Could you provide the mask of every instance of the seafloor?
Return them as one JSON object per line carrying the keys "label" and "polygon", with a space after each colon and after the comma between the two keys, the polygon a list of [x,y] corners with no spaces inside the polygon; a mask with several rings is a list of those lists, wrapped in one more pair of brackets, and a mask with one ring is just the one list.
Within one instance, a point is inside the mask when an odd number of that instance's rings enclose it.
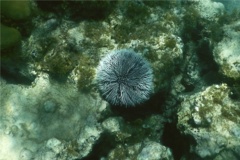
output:
{"label": "seafloor", "polygon": [[[1,0],[1,39],[0,138],[0,160],[240,160],[240,0],[189,0],[149,1],[141,0],[115,1],[109,0],[101,1],[95,0],[81,1],[77,0],[45,1],[40,0],[10,1]],[[111,92],[112,75],[121,74],[135,59],[127,61],[123,56],[119,65],[119,58],[110,58],[109,62],[101,59],[107,55],[118,50],[136,52],[137,56],[143,58],[142,62],[150,63],[147,68],[151,77],[144,77],[138,85],[139,77],[134,77],[134,83],[131,83],[132,74],[124,75],[125,79],[113,83],[123,83],[128,86],[135,85],[133,90],[120,90],[109,96],[103,95]],[[124,101],[113,101],[112,97],[118,99],[120,94],[124,94],[129,99]],[[98,70],[100,61],[102,67],[112,74],[106,75]],[[139,96],[144,87],[148,89],[146,98]],[[135,97],[140,104],[129,102]],[[123,105],[115,105],[111,102],[116,102]],[[145,72],[137,70],[138,75]],[[146,78],[148,87],[144,86]],[[106,87],[111,89],[104,93]],[[114,64],[118,67],[108,67]]]}

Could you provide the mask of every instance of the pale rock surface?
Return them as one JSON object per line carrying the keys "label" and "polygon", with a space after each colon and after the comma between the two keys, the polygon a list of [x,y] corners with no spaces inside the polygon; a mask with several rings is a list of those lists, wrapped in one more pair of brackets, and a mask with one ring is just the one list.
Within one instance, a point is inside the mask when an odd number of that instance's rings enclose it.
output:
{"label": "pale rock surface", "polygon": [[183,134],[192,136],[196,140],[196,145],[192,145],[192,151],[199,155],[200,157],[205,158],[215,156],[222,152],[227,152],[232,153],[225,159],[232,159],[237,152],[235,150],[240,148],[240,107],[240,102],[232,100],[229,96],[230,92],[229,88],[225,83],[220,85],[213,85],[207,88],[203,91],[190,96],[185,98],[180,107],[178,113],[178,127]]}

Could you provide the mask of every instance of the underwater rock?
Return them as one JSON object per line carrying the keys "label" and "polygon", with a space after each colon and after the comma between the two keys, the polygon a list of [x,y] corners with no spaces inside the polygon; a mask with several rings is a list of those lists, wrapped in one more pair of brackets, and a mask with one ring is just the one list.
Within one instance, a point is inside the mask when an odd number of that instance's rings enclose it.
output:
{"label": "underwater rock", "polygon": [[[97,106],[102,106],[98,104],[100,99],[97,95],[93,98],[92,96],[80,93],[71,85],[66,86],[50,81],[48,74],[42,74],[37,77],[32,86],[28,86],[8,84],[3,80],[1,78],[1,94],[5,94],[5,98],[1,100],[1,107],[0,117],[4,119],[0,124],[0,145],[4,145],[7,147],[3,150],[0,150],[0,159],[5,159],[7,155],[12,155],[11,160],[17,160],[21,156],[21,152],[24,148],[33,152],[33,157],[44,157],[38,159],[52,159],[49,157],[55,157],[59,155],[77,158],[78,154],[76,151],[71,154],[66,151],[66,147],[63,148],[62,145],[66,146],[72,146],[67,143],[71,140],[76,141],[79,134],[80,134],[79,140],[86,142],[84,143],[80,143],[79,148],[82,148],[81,144],[88,145],[88,147],[82,154],[86,154],[91,151],[91,147],[96,141],[89,140],[96,135],[86,129],[87,130],[81,129],[85,126],[89,127],[97,125],[97,119],[99,111]],[[77,148],[78,144],[73,147],[67,147],[70,148]],[[14,144],[15,148],[11,148],[11,144]],[[95,137],[99,137],[100,132]],[[70,158],[61,158],[64,159],[72,159]],[[5,143],[4,139],[8,140]],[[54,136],[57,139],[53,139]]]}
{"label": "underwater rock", "polygon": [[136,159],[137,156],[139,152],[141,145],[139,142],[138,144],[132,145],[131,146],[119,145],[111,151],[106,159],[110,160],[123,159]]}
{"label": "underwater rock", "polygon": [[72,160],[77,159],[78,155],[78,154],[75,150],[74,152],[73,144],[70,143],[65,141],[60,141],[59,139],[55,138],[50,138],[42,144],[41,143],[41,147],[34,153],[34,159],[39,160],[50,160],[54,159],[63,160]]}
{"label": "underwater rock", "polygon": [[181,62],[183,57],[183,43],[181,38],[175,35],[171,34],[167,34],[163,33],[164,34],[161,34],[157,37],[152,37],[148,39],[150,40],[146,40],[146,48],[143,53],[144,55],[149,61],[153,69],[154,79],[153,78],[154,86],[154,91],[156,92],[162,89],[165,89],[169,87],[170,83],[169,83],[174,75],[174,72],[178,66]]}
{"label": "underwater rock", "polygon": [[107,158],[108,160],[123,159],[128,159],[147,160],[161,160],[159,159],[173,160],[173,156],[170,149],[156,142],[152,141],[147,141],[145,142],[139,143],[132,145],[129,146],[119,145],[113,150],[110,153]]}
{"label": "underwater rock", "polygon": [[196,142],[196,145],[192,143],[192,151],[201,157],[206,158],[215,156],[224,151],[231,151],[232,154],[225,159],[230,159],[236,154],[235,150],[240,147],[240,107],[239,109],[240,103],[229,98],[230,90],[226,84],[222,84],[220,85],[215,85],[208,87],[203,91],[190,96],[185,98],[180,107],[178,113],[178,128],[183,134],[192,136]]}
{"label": "underwater rock", "polygon": [[219,2],[215,2],[211,0],[197,0],[196,7],[201,18],[203,18],[207,20],[213,21],[217,20],[215,18],[224,13],[224,9],[225,9],[223,4]]}
{"label": "underwater rock", "polygon": [[240,149],[240,146],[239,148],[235,148],[237,149],[233,151],[229,150],[225,150],[221,152],[215,157],[214,156],[213,160],[225,160],[229,159],[234,160],[239,160],[239,156],[238,155],[240,152],[239,153]]}
{"label": "underwater rock", "polygon": [[220,3],[224,4],[225,7],[227,12],[230,13],[234,11],[235,10],[239,9],[240,7],[240,0],[233,0],[229,1],[223,0],[214,0],[217,2],[222,2]]}
{"label": "underwater rock", "polygon": [[[33,31],[21,41],[21,56],[27,61],[26,70],[38,77],[27,85],[20,85],[18,81],[14,85],[0,78],[1,86],[1,94],[5,95],[1,100],[0,111],[0,146],[5,146],[0,149],[0,159],[8,158],[12,160],[27,159],[45,160],[108,159],[160,159],[187,158],[192,155],[206,159],[217,158],[214,160],[239,158],[234,156],[240,152],[239,141],[240,134],[239,119],[239,90],[236,85],[236,92],[233,96],[235,100],[228,98],[229,88],[225,85],[214,85],[201,92],[195,93],[201,89],[216,82],[211,80],[206,84],[203,77],[210,68],[204,64],[215,62],[207,57],[203,60],[197,57],[197,49],[209,47],[203,55],[212,54],[211,45],[215,47],[214,52],[215,61],[221,67],[224,60],[232,55],[222,56],[221,52],[223,47],[235,52],[240,48],[232,45],[239,44],[238,25],[228,24],[223,31],[237,36],[227,36],[222,40],[218,33],[222,33],[220,28],[216,33],[218,42],[214,42],[209,37],[211,33],[208,24],[218,23],[223,15],[223,5],[209,0],[197,1],[187,0],[179,2],[172,1],[164,2],[126,1],[109,2],[111,1],[98,2],[94,0],[90,2],[74,1],[60,1],[56,2],[28,1],[36,7],[36,15],[26,24],[31,24],[25,29]],[[101,59],[112,50],[130,49],[148,60],[153,71],[154,93],[147,103],[136,109],[129,109],[119,110],[102,100],[96,89],[95,77],[97,66]],[[237,68],[237,56],[234,54],[230,62],[226,61],[231,68]],[[14,63],[3,63],[8,72],[14,69]],[[178,111],[178,127],[182,134],[176,129],[176,115]],[[222,26],[227,23],[223,17],[222,23],[211,27]],[[230,77],[225,73],[229,78],[240,75],[232,72]],[[21,77],[13,72],[15,80]],[[184,100],[180,108],[178,105],[183,98]],[[200,45],[204,40],[208,45]],[[185,74],[189,75],[183,83]],[[171,142],[165,142],[167,136]],[[174,137],[180,137],[176,141]],[[214,79],[217,77],[209,75]],[[170,127],[166,122],[171,123]]]}
{"label": "underwater rock", "polygon": [[102,132],[103,131],[101,127],[96,125],[97,126],[87,126],[84,128],[82,130],[79,136],[77,141],[79,148],[78,147],[79,153],[79,158],[82,158],[88,155],[92,150],[93,145],[95,144],[100,137],[100,136]]}
{"label": "underwater rock", "polygon": [[[153,69],[154,79],[154,92],[157,92],[161,89],[165,89],[169,87],[171,79],[174,74],[174,72],[181,62],[183,55],[183,44],[181,39],[179,36],[182,23],[179,14],[180,10],[171,9],[170,11],[163,12],[163,10],[159,8],[152,8],[152,14],[149,14],[150,8],[144,4],[138,5],[136,3],[136,7],[144,8],[148,12],[140,22],[146,25],[136,25],[137,22],[127,22],[125,18],[124,19],[125,13],[119,13],[122,7],[128,7],[127,4],[133,2],[121,2],[115,11],[109,15],[109,21],[87,21],[73,22],[66,18],[61,21],[53,16],[48,18],[47,20],[43,18],[33,18],[33,22],[35,23],[35,28],[31,35],[24,43],[23,49],[28,57],[32,58],[37,62],[33,62],[34,69],[42,72],[47,72],[56,80],[63,78],[63,80],[68,80],[74,82],[80,90],[84,90],[88,91],[93,88],[95,72],[101,57],[114,50],[125,49],[131,49],[138,53],[149,61]],[[130,13],[130,8],[126,8]]]}
{"label": "underwater rock", "polygon": [[109,118],[104,121],[103,122],[102,124],[104,129],[108,130],[110,132],[115,132],[120,131],[120,124],[122,124],[122,120],[124,120],[120,117],[111,117]]}
{"label": "underwater rock", "polygon": [[239,32],[240,28],[240,21],[237,21],[231,24],[223,26],[224,36],[224,37],[222,41],[215,45],[214,50],[214,59],[219,66],[220,66],[220,70],[222,73],[224,75],[230,78],[236,79],[240,79],[240,36]]}
{"label": "underwater rock", "polygon": [[[107,137],[103,145],[108,145],[112,146],[112,147],[107,157],[107,159],[113,160],[118,159],[135,159],[139,156],[140,159],[146,157],[149,152],[149,147],[151,151],[152,150],[156,149],[154,154],[149,157],[153,159],[154,156],[160,156],[160,159],[168,154],[167,150],[171,151],[167,147],[164,154],[158,152],[161,147],[161,151],[165,147],[158,143],[157,143],[163,132],[164,124],[165,120],[164,117],[157,115],[153,115],[143,120],[139,119],[131,122],[127,121],[120,117],[111,117],[102,122],[103,129],[107,130]],[[142,149],[146,147],[146,149]]]}
{"label": "underwater rock", "polygon": [[[69,77],[78,83],[82,83],[88,85],[85,81],[81,80],[83,71],[85,75],[91,75],[92,69],[95,70],[100,61],[99,57],[103,57],[113,50],[125,49],[129,49],[133,50],[148,60],[153,69],[154,79],[154,93],[161,89],[169,87],[169,83],[173,75],[175,70],[181,62],[183,55],[183,43],[181,38],[175,34],[180,32],[181,24],[180,22],[181,16],[178,17],[178,11],[173,10],[169,11],[162,16],[158,16],[164,11],[156,8],[150,16],[141,20],[144,21],[145,25],[138,25],[125,21],[122,14],[118,14],[117,19],[114,14],[109,16],[110,22],[91,22],[85,21],[80,23],[75,27],[68,30],[67,39],[72,39],[76,44],[71,48],[82,55],[79,59],[79,66],[75,67],[75,68]],[[94,76],[89,76],[88,82],[92,81]],[[126,7],[125,4],[120,3],[120,7]],[[89,70],[80,68],[93,68]],[[164,19],[163,17],[169,17],[168,19]],[[138,6],[142,8],[142,5]],[[89,57],[87,59],[83,57]]]}
{"label": "underwater rock", "polygon": [[151,160],[160,159],[173,160],[173,156],[170,149],[156,142],[150,142],[152,141],[145,143],[140,147],[142,147],[141,151],[137,157],[137,160]]}
{"label": "underwater rock", "polygon": [[48,160],[53,159],[58,159],[62,160],[66,158],[72,159],[73,158],[68,156],[66,150],[65,152],[66,146],[65,147],[64,142],[62,142],[59,140],[55,138],[49,138],[44,144],[35,154],[34,160],[35,159],[44,159]]}
{"label": "underwater rock", "polygon": [[32,160],[33,158],[33,152],[32,151],[27,149],[23,149],[20,154],[19,158],[22,160]]}
{"label": "underwater rock", "polygon": [[55,138],[52,138],[48,140],[46,144],[46,148],[47,147],[53,151],[57,154],[59,154],[64,149],[64,145],[59,140]]}
{"label": "underwater rock", "polygon": [[30,4],[30,0],[19,1],[17,0],[12,0],[10,1],[1,1],[1,14],[2,14],[11,19],[16,20],[23,20],[29,17],[31,13]]}
{"label": "underwater rock", "polygon": [[1,50],[4,49],[11,47],[19,43],[20,43],[21,39],[21,35],[19,31],[14,28],[6,26],[2,24],[1,23],[0,29],[1,27],[1,40],[0,44]]}
{"label": "underwater rock", "polygon": [[57,106],[57,105],[54,101],[48,100],[45,102],[44,101],[43,107],[46,112],[54,112],[56,110]]}

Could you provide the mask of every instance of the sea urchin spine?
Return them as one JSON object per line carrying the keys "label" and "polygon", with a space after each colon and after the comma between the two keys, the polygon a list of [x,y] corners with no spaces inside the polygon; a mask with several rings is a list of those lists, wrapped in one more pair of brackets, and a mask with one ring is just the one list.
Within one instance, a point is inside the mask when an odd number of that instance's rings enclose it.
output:
{"label": "sea urchin spine", "polygon": [[152,94],[153,86],[152,80],[153,78],[152,70],[150,65],[143,57],[131,50],[123,49],[125,50],[120,50],[114,51],[105,56],[100,62],[97,68],[96,80],[97,82],[98,88],[103,98],[107,101],[112,105],[119,106],[134,106],[140,104],[149,99],[151,92]]}

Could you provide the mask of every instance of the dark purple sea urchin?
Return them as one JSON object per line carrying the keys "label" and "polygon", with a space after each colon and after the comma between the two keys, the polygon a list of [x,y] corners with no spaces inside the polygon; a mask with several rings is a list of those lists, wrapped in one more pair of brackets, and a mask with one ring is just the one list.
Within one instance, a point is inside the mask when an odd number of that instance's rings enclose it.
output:
{"label": "dark purple sea urchin", "polygon": [[138,54],[131,50],[123,49],[125,50],[117,50],[110,53],[103,58],[100,62],[97,68],[96,79],[98,87],[102,97],[112,105],[117,106],[134,106],[140,104],[149,99],[151,93],[153,89],[153,81],[152,83],[153,76],[151,67],[147,61],[142,57]]}

